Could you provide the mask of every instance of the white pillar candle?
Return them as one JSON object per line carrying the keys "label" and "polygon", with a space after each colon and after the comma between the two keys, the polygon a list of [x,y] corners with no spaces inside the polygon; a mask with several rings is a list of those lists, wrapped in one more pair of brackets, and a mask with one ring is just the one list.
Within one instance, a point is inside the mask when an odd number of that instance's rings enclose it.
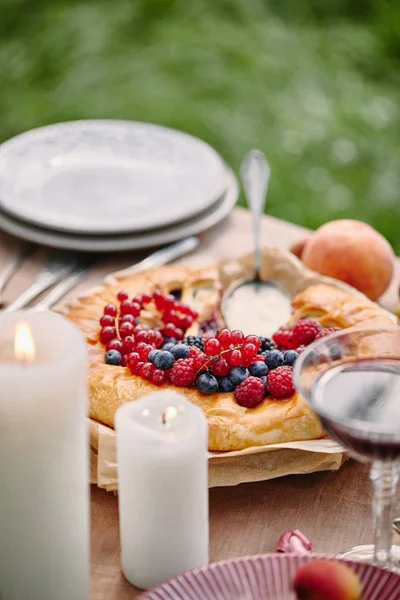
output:
{"label": "white pillar candle", "polygon": [[207,425],[204,413],[181,395],[172,391],[160,391],[121,406],[116,413],[117,455],[119,479],[119,502],[122,568],[126,577],[133,585],[145,589],[192,568],[200,567],[208,563],[208,474],[207,451]]}
{"label": "white pillar candle", "polygon": [[0,600],[87,600],[89,596],[89,517],[88,440],[86,416],[85,343],[77,328],[64,318],[56,314],[27,311],[16,313],[4,313],[0,315],[0,582]]}

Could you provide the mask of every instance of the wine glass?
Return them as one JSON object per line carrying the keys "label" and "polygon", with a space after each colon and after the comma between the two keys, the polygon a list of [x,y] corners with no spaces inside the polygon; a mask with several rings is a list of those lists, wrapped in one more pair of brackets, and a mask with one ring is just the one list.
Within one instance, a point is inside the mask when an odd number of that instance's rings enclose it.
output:
{"label": "wine glass", "polygon": [[374,487],[373,514],[374,544],[354,547],[339,554],[340,558],[369,562],[396,571],[400,571],[400,546],[391,546],[394,502],[400,469],[400,328],[374,328],[353,328],[334,333],[311,344],[297,359],[294,368],[294,379],[297,390],[304,395],[330,435],[346,448],[355,459],[371,464],[370,477]]}

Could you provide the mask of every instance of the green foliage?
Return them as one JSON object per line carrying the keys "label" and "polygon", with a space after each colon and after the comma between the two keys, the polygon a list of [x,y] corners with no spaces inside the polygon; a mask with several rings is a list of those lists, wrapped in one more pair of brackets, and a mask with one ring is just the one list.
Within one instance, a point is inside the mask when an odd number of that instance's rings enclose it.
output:
{"label": "green foliage", "polygon": [[272,178],[266,212],[313,228],[328,220],[347,217],[365,220],[383,232],[400,253],[400,237],[397,232],[400,219],[400,134],[400,4],[392,0],[171,0],[0,0],[0,142],[24,130],[57,121],[84,118],[114,118],[144,120],[182,129],[209,141],[237,171],[242,155],[254,146],[264,150],[272,165]]}

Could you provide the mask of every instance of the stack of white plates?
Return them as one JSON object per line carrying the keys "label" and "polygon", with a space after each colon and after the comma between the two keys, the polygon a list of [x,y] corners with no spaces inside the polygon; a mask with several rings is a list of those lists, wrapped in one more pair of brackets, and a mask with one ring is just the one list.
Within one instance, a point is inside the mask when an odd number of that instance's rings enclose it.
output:
{"label": "stack of white plates", "polygon": [[104,252],[139,249],[165,244],[203,231],[217,224],[231,212],[238,198],[238,183],[232,171],[227,168],[219,154],[203,141],[178,131],[151,124],[123,121],[90,120],[56,124],[30,131],[15,137],[0,146],[0,228],[21,238],[38,243],[71,250]]}

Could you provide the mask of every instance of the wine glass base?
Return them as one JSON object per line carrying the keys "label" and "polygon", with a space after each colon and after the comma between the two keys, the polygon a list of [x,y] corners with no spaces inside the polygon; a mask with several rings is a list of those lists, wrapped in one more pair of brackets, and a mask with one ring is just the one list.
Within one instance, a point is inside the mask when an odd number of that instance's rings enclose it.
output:
{"label": "wine glass base", "polygon": [[[359,562],[365,562],[373,564],[374,562],[374,546],[372,545],[362,545],[347,549],[337,554],[336,558],[349,560],[353,560]],[[400,546],[392,546],[391,551],[391,561],[388,565],[384,565],[384,568],[400,573]]]}

